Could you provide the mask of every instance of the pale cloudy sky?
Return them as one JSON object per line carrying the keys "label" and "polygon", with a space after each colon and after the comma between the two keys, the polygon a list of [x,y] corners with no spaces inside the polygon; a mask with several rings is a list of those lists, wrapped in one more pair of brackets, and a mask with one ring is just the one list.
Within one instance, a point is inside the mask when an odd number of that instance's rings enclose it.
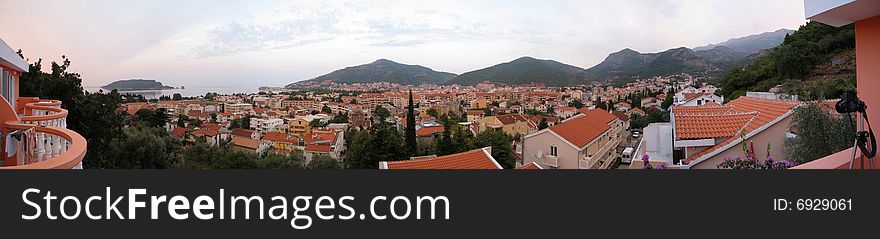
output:
{"label": "pale cloudy sky", "polygon": [[461,73],[512,60],[522,56],[550,59],[585,68],[598,64],[610,53],[626,48],[644,52],[655,52],[682,46],[692,47],[721,42],[727,39],[785,28],[794,29],[805,23],[802,0],[599,0],[515,1],[509,0],[367,1],[299,0],[295,1],[149,0],[1,0],[0,5],[0,37],[15,49],[22,49],[30,60],[59,61],[62,54],[72,58],[73,70],[83,73],[85,86],[100,86],[118,79],[137,78],[157,79],[167,85],[195,87],[254,87],[264,85],[278,86],[315,77],[343,67],[367,63],[384,58],[407,64],[418,64],[442,71]]}

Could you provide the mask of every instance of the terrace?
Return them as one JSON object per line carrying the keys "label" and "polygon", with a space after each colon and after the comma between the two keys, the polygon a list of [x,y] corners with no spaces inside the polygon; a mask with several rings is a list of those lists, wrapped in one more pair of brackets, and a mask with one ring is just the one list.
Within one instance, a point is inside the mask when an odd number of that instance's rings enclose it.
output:
{"label": "terrace", "polygon": [[[858,97],[867,103],[868,109],[867,114],[870,120],[880,119],[880,95],[871,93],[880,92],[880,68],[875,67],[880,64],[880,13],[880,1],[868,0],[805,0],[805,12],[808,19],[838,27],[854,23],[856,30],[856,53]],[[876,158],[861,160],[860,154],[856,154],[856,160],[851,163],[853,149],[851,148],[817,160],[794,167],[794,169],[867,169],[871,164],[867,161],[872,161],[876,170],[880,164]]]}

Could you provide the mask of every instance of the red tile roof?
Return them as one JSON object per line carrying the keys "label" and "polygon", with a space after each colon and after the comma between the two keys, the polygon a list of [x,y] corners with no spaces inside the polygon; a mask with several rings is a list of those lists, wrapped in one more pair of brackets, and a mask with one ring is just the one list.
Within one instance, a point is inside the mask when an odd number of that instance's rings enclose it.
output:
{"label": "red tile roof", "polygon": [[244,148],[253,149],[257,149],[259,146],[260,142],[256,140],[254,140],[248,137],[233,137],[231,143],[236,146],[239,146]]}
{"label": "red tile roof", "polygon": [[232,130],[232,135],[237,136],[250,138],[254,132],[254,130],[251,130],[239,128],[236,128]]}
{"label": "red tile roof", "polygon": [[305,150],[305,151],[322,152],[329,153],[331,150],[331,145],[319,145],[313,144],[311,145],[306,145]]}
{"label": "red tile roof", "polygon": [[518,122],[525,122],[532,128],[536,128],[537,126],[526,117],[528,116],[521,114],[509,114],[505,115],[500,115],[495,117],[503,124],[506,125],[514,124]]}
{"label": "red tile roof", "polygon": [[288,134],[276,132],[268,132],[263,135],[263,140],[279,142],[288,143],[298,143],[299,139]]}
{"label": "red tile roof", "polygon": [[613,115],[607,111],[599,109],[589,110],[585,108],[578,111],[586,117],[604,123],[608,123],[618,118]]}
{"label": "red tile roof", "polygon": [[444,126],[432,126],[428,127],[423,127],[419,128],[416,132],[417,137],[428,137],[433,135],[437,133],[441,133],[445,132],[445,130]]}
{"label": "red tile roof", "polygon": [[[617,118],[612,115],[602,110],[597,110],[601,113],[590,113],[587,115],[579,115],[560,124],[550,127],[549,129],[560,136],[567,141],[576,146],[582,148],[595,139],[611,129],[609,122]],[[610,116],[611,120],[607,120]]]}
{"label": "red tile roof", "polygon": [[192,135],[197,136],[203,136],[214,137],[220,134],[219,133],[218,131],[217,131],[204,128],[201,128],[197,130],[192,132]]}
{"label": "red tile roof", "polygon": [[179,137],[184,137],[187,130],[186,128],[182,127],[178,127],[176,128],[170,132],[170,134]]}
{"label": "red tile roof", "polygon": [[437,157],[433,157],[409,160],[386,162],[380,162],[380,169],[467,169],[471,170],[488,169],[503,169],[491,155],[491,147],[486,148],[478,149],[462,153],[455,154]]}
{"label": "red tile roof", "polygon": [[[676,128],[676,136],[682,129],[678,128],[680,119],[689,119],[685,121],[692,121],[692,118],[712,118],[716,120],[712,121],[704,121],[703,124],[716,125],[716,127],[696,126],[695,127],[704,129],[709,128],[718,128],[733,127],[741,121],[741,117],[749,117],[748,121],[740,125],[740,129],[735,132],[732,136],[749,134],[771,123],[794,109],[799,104],[797,101],[775,100],[761,99],[746,97],[740,97],[721,107],[714,108],[730,108],[721,116],[715,119],[713,115],[692,116],[675,114]],[[730,137],[729,139],[714,146],[685,160],[687,164],[724,147],[740,139],[740,137]],[[688,127],[694,125],[685,126],[685,130],[692,130]],[[713,108],[711,107],[695,107],[698,108]],[[674,114],[677,111],[673,110]]]}

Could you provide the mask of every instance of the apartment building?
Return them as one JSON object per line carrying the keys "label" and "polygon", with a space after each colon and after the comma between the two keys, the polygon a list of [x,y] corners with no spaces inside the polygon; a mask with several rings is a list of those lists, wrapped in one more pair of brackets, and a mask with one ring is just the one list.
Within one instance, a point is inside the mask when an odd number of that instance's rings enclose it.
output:
{"label": "apartment building", "polygon": [[537,125],[529,119],[527,115],[517,114],[506,114],[508,115],[490,116],[486,117],[480,120],[478,125],[479,127],[479,133],[488,130],[502,131],[511,136],[520,135],[527,135],[537,131]]}
{"label": "apartment building", "polygon": [[246,114],[252,111],[253,111],[253,105],[245,103],[225,103],[224,106],[224,112],[226,112],[234,114]]}
{"label": "apartment building", "polygon": [[535,163],[544,168],[553,169],[600,169],[610,167],[613,160],[617,158],[616,149],[621,141],[620,132],[624,129],[623,124],[619,118],[603,110],[582,110],[582,113],[575,116],[556,125],[529,135],[525,136],[522,149],[523,164]]}
{"label": "apartment building", "polygon": [[278,128],[284,124],[284,120],[279,118],[250,118],[250,126],[254,129],[263,133],[272,132],[276,132]]}

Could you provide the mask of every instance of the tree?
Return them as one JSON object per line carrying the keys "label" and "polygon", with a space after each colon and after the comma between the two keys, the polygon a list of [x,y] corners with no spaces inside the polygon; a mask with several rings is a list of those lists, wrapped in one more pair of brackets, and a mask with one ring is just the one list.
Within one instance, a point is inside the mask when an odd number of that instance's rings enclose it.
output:
{"label": "tree", "polygon": [[96,93],[84,92],[81,84],[82,80],[80,74],[67,71],[72,62],[66,56],[62,56],[63,62],[59,64],[55,62],[51,62],[51,72],[42,72],[42,58],[29,65],[29,71],[22,73],[19,80],[21,96],[60,100],[63,108],[68,109],[68,128],[82,135],[88,142],[87,154],[83,161],[92,168],[105,168],[110,166],[116,158],[108,153],[109,144],[121,137],[124,124],[124,116],[116,112],[123,100],[117,91],[104,92],[100,91]]}
{"label": "tree", "polygon": [[542,118],[539,124],[538,125],[538,129],[541,130],[548,128],[549,128],[549,125],[546,118],[542,117]]}
{"label": "tree", "polygon": [[345,160],[345,164],[347,168],[364,169],[377,169],[379,161],[393,161],[405,159],[409,156],[404,150],[403,141],[397,130],[386,124],[378,124],[369,131],[350,130],[348,140],[348,149]]}
{"label": "tree", "polygon": [[178,116],[177,125],[179,127],[186,127],[186,125],[189,121],[189,117],[183,114],[179,114]]}
{"label": "tree", "polygon": [[853,139],[855,132],[853,120],[850,116],[834,117],[817,103],[810,103],[805,106],[796,108],[793,115],[791,123],[791,127],[797,129],[797,137],[791,139],[787,139],[784,146],[790,160],[800,164],[806,163],[832,154],[843,150],[847,148],[852,147]]}
{"label": "tree", "polygon": [[173,93],[172,100],[177,101],[183,100],[183,98],[181,94],[179,93],[175,93],[174,95]]}
{"label": "tree", "polygon": [[584,105],[582,101],[577,99],[573,99],[569,104],[570,107],[575,107],[576,109],[580,109],[584,107]]}
{"label": "tree", "polygon": [[328,114],[332,113],[332,109],[328,106],[326,105],[325,104],[322,108],[321,112],[323,113],[327,113]]}
{"label": "tree", "polygon": [[480,148],[485,147],[492,147],[492,155],[500,165],[506,169],[510,169],[515,167],[515,158],[514,158],[511,146],[514,139],[502,131],[487,130],[477,134],[475,141],[475,146]]}
{"label": "tree", "polygon": [[335,115],[330,121],[330,123],[348,123],[349,121],[349,117],[347,113],[342,113]]}
{"label": "tree", "polygon": [[674,89],[670,89],[667,93],[667,95],[663,102],[661,106],[664,109],[669,109],[669,108],[674,102],[674,96],[676,92],[675,93]]}
{"label": "tree", "polygon": [[132,116],[132,124],[141,123],[149,127],[164,127],[170,118],[164,109],[161,108],[156,110],[142,109],[136,112],[134,116]]}
{"label": "tree", "polygon": [[391,114],[389,110],[381,106],[376,106],[375,110],[374,110],[376,115],[383,121],[391,116]]}
{"label": "tree", "polygon": [[310,169],[339,169],[341,168],[338,162],[334,159],[328,156],[316,156],[309,162],[307,168]]}
{"label": "tree", "polygon": [[439,118],[439,112],[434,108],[432,107],[427,110],[427,114],[435,118]]}
{"label": "tree", "polygon": [[412,92],[410,89],[409,94],[409,102],[407,110],[406,124],[405,145],[406,154],[411,156],[417,154],[417,148],[415,122],[414,106]]}
{"label": "tree", "polygon": [[153,128],[142,126],[124,128],[121,138],[110,143],[108,153],[113,160],[100,166],[104,168],[150,169],[162,169],[171,168],[176,164],[178,156],[176,154],[179,150],[180,146],[178,140],[172,139],[160,128]]}

